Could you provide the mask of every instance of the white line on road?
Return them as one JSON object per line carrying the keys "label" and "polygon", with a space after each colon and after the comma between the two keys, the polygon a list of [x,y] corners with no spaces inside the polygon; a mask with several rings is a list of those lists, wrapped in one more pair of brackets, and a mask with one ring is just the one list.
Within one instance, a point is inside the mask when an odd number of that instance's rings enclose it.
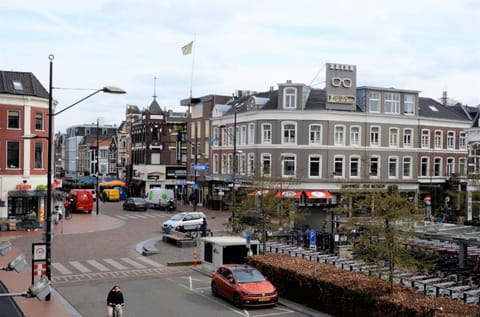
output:
{"label": "white line on road", "polygon": [[138,215],[140,214],[136,215],[136,217],[144,219],[149,218],[143,215]]}
{"label": "white line on road", "polygon": [[135,219],[138,218],[134,215],[124,215],[127,217],[131,219]]}
{"label": "white line on road", "polygon": [[106,262],[117,269],[121,270],[125,270],[128,269],[128,268],[120,263],[119,263],[116,261],[112,259],[104,259],[105,263]]}
{"label": "white line on road", "polygon": [[52,263],[52,266],[60,272],[60,273],[65,275],[72,274],[72,271],[71,271],[65,267],[65,266],[60,263],[54,262],[56,263]]}
{"label": "white line on road", "polygon": [[91,270],[84,266],[84,265],[77,261],[69,261],[70,265],[71,265],[82,273],[87,273],[91,272]]}
{"label": "white line on road", "polygon": [[109,268],[108,268],[102,264],[98,262],[95,260],[87,260],[87,264],[88,263],[100,271],[109,271]]}
{"label": "white line on road", "polygon": [[121,260],[134,267],[140,269],[146,268],[147,267],[143,265],[137,262],[136,262],[129,258],[121,258]]}
{"label": "white line on road", "polygon": [[115,217],[122,219],[122,220],[126,220],[129,218],[124,216],[118,215]]}
{"label": "white line on road", "polygon": [[145,214],[145,216],[152,218],[155,218],[157,216],[147,213],[149,214]]}
{"label": "white line on road", "polygon": [[145,257],[138,257],[134,259],[137,260],[138,260],[148,264],[154,267],[164,267],[164,265],[162,264]]}

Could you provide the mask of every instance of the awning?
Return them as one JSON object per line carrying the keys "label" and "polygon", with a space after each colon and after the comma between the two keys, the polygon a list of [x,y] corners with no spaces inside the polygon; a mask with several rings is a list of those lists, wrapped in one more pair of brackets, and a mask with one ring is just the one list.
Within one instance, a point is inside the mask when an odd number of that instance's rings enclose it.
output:
{"label": "awning", "polygon": [[256,196],[264,195],[265,196],[270,194],[271,192],[271,190],[256,190],[252,192],[247,195]]}
{"label": "awning", "polygon": [[313,199],[320,199],[325,198],[323,199],[332,198],[332,194],[330,192],[326,191],[305,191],[305,195],[306,194],[308,198]]}
{"label": "awning", "polygon": [[277,197],[290,198],[300,198],[302,193],[301,191],[283,190],[282,191],[278,191],[276,195]]}

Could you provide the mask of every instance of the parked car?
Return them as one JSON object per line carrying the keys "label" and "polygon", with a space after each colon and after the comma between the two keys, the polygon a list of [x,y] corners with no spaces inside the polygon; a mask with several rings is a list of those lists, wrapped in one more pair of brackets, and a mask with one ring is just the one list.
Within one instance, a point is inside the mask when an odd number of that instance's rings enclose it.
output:
{"label": "parked car", "polygon": [[214,296],[221,296],[233,302],[235,306],[241,307],[248,306],[270,306],[275,305],[278,301],[278,293],[275,287],[256,269],[250,266],[241,264],[226,264],[217,268],[212,275],[211,284],[211,291]]}
{"label": "parked car", "polygon": [[203,223],[203,218],[206,218],[205,214],[201,212],[181,212],[172,216],[169,220],[165,221],[162,225],[162,229],[164,232],[168,231],[167,226],[174,230],[185,232],[185,231],[200,230]]}
{"label": "parked car", "polygon": [[138,197],[130,197],[126,199],[123,204],[123,210],[131,210],[135,211],[140,210],[146,211],[147,209],[147,204],[144,198]]}

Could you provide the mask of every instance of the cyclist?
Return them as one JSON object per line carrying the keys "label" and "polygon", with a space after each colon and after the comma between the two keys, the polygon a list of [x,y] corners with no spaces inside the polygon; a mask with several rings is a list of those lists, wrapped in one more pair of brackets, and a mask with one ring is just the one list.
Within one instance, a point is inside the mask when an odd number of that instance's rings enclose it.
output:
{"label": "cyclist", "polygon": [[114,285],[113,287],[108,294],[107,299],[107,316],[109,317],[118,316],[116,317],[121,317],[123,316],[123,312],[124,300],[123,294],[119,285]]}

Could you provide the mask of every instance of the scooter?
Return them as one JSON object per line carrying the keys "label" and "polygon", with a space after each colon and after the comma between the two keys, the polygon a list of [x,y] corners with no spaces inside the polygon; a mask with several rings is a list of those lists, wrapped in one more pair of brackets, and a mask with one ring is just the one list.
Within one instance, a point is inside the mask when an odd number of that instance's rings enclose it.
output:
{"label": "scooter", "polygon": [[54,208],[52,215],[55,224],[56,224],[62,219],[63,215],[63,213],[62,206],[58,205],[57,204]]}

